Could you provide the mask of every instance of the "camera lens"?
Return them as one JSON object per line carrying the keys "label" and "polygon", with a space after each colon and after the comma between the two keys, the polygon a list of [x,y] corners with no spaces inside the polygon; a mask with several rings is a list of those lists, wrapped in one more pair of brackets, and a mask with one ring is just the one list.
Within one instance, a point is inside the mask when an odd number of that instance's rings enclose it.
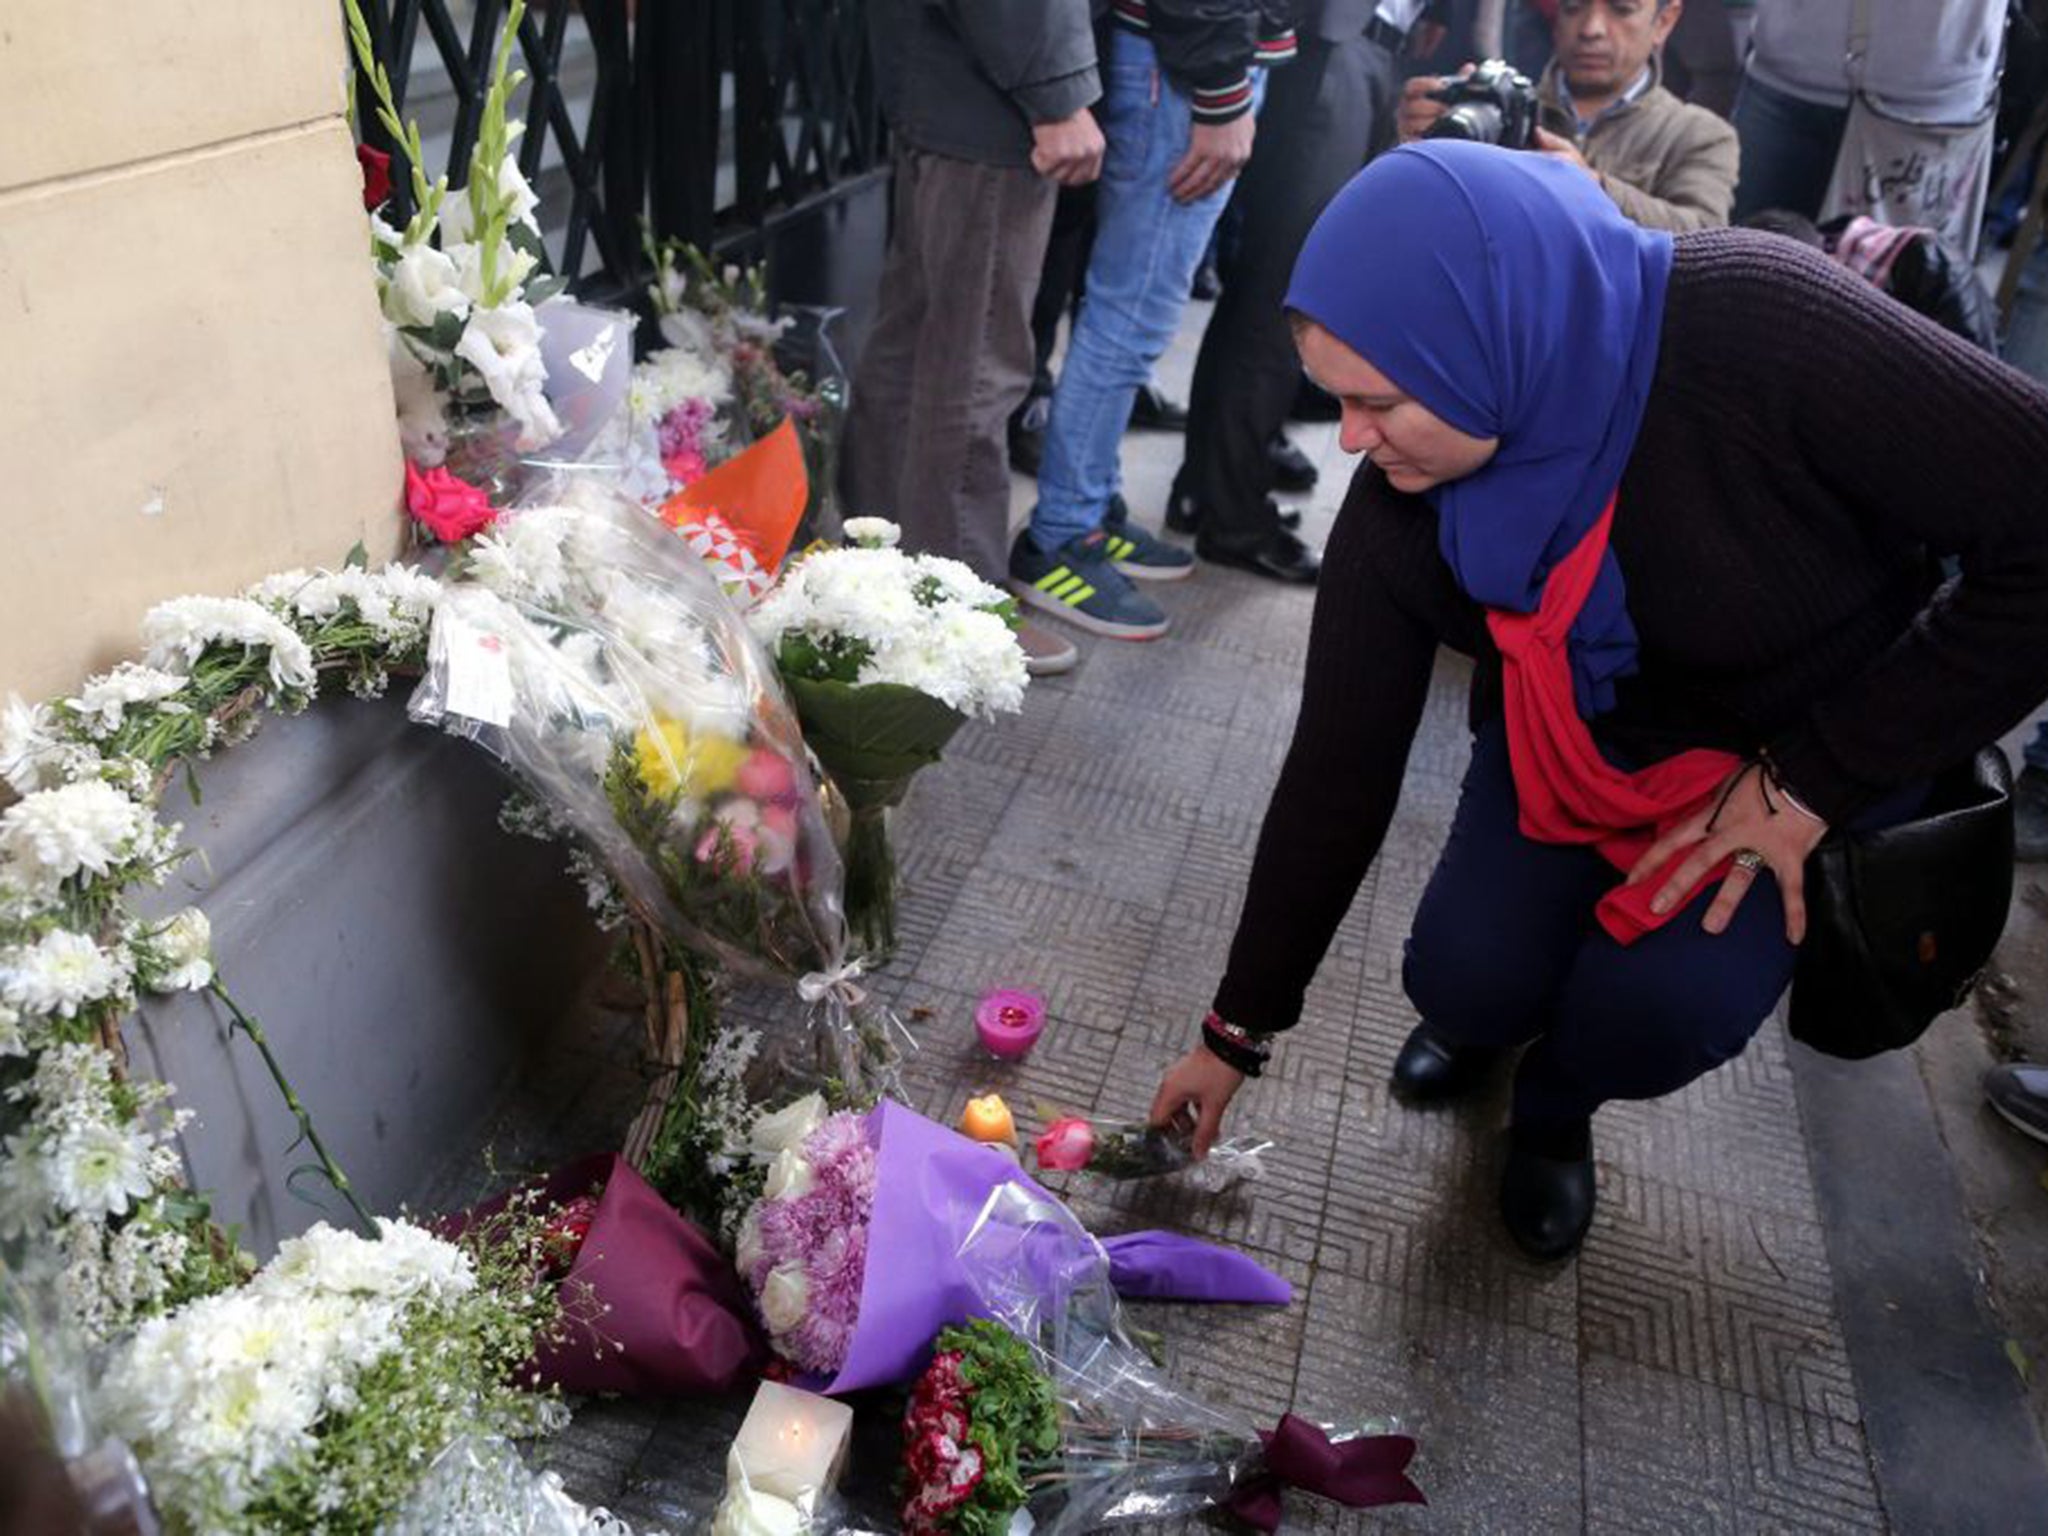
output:
{"label": "camera lens", "polygon": [[1502,114],[1498,107],[1489,103],[1465,102],[1452,107],[1431,127],[1428,136],[1469,141],[1493,145],[1501,143],[1503,124]]}

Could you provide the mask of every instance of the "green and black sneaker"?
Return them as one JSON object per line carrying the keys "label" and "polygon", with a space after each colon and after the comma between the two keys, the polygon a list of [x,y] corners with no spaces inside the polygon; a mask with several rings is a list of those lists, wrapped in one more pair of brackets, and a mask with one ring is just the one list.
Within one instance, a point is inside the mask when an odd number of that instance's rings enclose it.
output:
{"label": "green and black sneaker", "polygon": [[1119,494],[1113,498],[1105,515],[1102,527],[1107,536],[1107,550],[1110,560],[1123,575],[1139,581],[1176,581],[1192,576],[1196,567],[1195,555],[1187,549],[1165,542],[1130,520],[1128,506]]}
{"label": "green and black sneaker", "polygon": [[1096,634],[1127,640],[1149,640],[1164,634],[1170,625],[1161,607],[1140,593],[1116,567],[1109,552],[1110,533],[1100,527],[1050,553],[1042,553],[1031,540],[1028,530],[1020,533],[1010,554],[1009,571],[1012,587],[1023,602]]}

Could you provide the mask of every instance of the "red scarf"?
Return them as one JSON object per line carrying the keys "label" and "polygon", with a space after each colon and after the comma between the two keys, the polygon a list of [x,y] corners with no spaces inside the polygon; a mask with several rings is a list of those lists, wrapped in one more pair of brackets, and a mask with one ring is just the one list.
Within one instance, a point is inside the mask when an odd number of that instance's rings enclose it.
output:
{"label": "red scarf", "polygon": [[[1598,522],[1547,577],[1538,610],[1531,614],[1489,609],[1487,622],[1503,658],[1506,723],[1522,833],[1540,842],[1592,846],[1618,870],[1629,871],[1659,836],[1700,809],[1741,764],[1734,754],[1694,748],[1634,774],[1617,769],[1603,758],[1577,708],[1567,650],[1571,627],[1592,586],[1608,544],[1615,504],[1612,498]],[[1595,911],[1602,928],[1624,946],[1668,921],[1728,870],[1725,859],[1668,912],[1652,914],[1649,903],[1682,853],[1651,878],[1609,890]]]}

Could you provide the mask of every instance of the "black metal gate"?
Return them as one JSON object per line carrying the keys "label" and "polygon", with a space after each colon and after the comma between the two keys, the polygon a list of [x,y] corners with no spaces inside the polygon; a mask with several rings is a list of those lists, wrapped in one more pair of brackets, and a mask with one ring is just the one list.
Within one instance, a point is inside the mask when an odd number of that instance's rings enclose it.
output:
{"label": "black metal gate", "polygon": [[[767,256],[779,232],[850,199],[874,199],[886,175],[886,146],[866,42],[864,0],[529,0],[513,57],[530,78],[513,107],[527,127],[517,149],[520,167],[537,190],[551,260],[583,296],[601,300],[630,299],[645,277],[640,225],[723,253]],[[429,176],[445,172],[454,187],[466,180],[491,60],[508,11],[507,0],[361,0],[377,55],[387,68],[402,113],[421,122]],[[391,152],[364,82],[357,80],[358,122],[371,144]],[[406,201],[406,167],[394,165],[395,196]]]}

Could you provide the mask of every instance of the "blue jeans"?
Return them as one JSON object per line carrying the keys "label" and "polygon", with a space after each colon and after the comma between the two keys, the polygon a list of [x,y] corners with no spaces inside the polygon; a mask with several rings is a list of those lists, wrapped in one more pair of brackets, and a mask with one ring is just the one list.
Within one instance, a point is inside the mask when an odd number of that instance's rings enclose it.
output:
{"label": "blue jeans", "polygon": [[2036,728],[2033,734],[2023,746],[2023,760],[2026,767],[2048,773],[2048,721],[2042,721]]}
{"label": "blue jeans", "polygon": [[[1192,125],[1190,101],[1165,78],[1150,42],[1120,29],[1112,35],[1104,73],[1104,97],[1096,110],[1108,145],[1097,203],[1097,229],[1081,307],[1053,396],[1030,538],[1046,552],[1097,528],[1121,485],[1119,449],[1135,398],[1177,330],[1198,264],[1231,193],[1229,183],[1196,203],[1177,203],[1167,190],[1168,176],[1188,151]],[[1263,73],[1254,71],[1255,88],[1263,88]]]}
{"label": "blue jeans", "polygon": [[1741,166],[1733,213],[1736,223],[1764,209],[1786,209],[1816,220],[1826,194],[1848,117],[1847,108],[1812,103],[1764,86],[1752,77],[1743,80],[1732,117],[1740,140]]}
{"label": "blue jeans", "polygon": [[2005,361],[2040,381],[2048,382],[2048,240],[2037,246],[2021,273],[2003,351]]}

